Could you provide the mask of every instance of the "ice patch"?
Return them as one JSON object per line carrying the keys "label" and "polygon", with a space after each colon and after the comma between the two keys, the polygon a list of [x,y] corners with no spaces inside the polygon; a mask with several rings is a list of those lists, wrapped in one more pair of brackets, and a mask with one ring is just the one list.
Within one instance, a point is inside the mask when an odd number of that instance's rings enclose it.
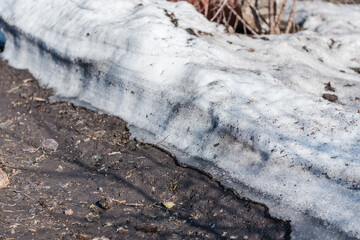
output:
{"label": "ice patch", "polygon": [[[297,239],[331,239],[360,238],[360,193],[358,189],[360,178],[360,145],[359,110],[360,75],[352,69],[360,67],[360,32],[347,21],[351,16],[356,23],[360,18],[360,9],[356,6],[339,6],[328,3],[300,2],[298,19],[308,30],[295,34],[252,38],[247,36],[224,34],[224,27],[209,22],[190,5],[184,2],[170,3],[164,0],[107,0],[67,0],[49,3],[44,0],[0,0],[0,19],[7,42],[3,56],[12,65],[19,68],[28,68],[42,84],[54,89],[57,96],[88,104],[95,108],[119,116],[128,122],[135,137],[154,143],[161,142],[162,146],[176,153],[181,161],[205,169],[245,196],[268,204],[273,215],[291,220],[293,224],[293,237]],[[322,94],[330,92],[324,88],[329,81],[335,89],[340,101],[332,103],[322,98]],[[175,26],[169,16],[173,11],[179,26]],[[198,35],[189,34],[189,27]],[[328,22],[333,28],[326,29]]]}

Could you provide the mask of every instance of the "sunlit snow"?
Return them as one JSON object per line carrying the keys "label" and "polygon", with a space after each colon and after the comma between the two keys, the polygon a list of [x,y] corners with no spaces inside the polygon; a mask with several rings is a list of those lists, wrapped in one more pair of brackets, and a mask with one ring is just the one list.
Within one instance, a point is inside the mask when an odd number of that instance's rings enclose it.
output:
{"label": "sunlit snow", "polygon": [[[187,2],[170,3],[164,0],[75,0],[50,1],[40,0],[0,0],[0,19],[6,39],[6,47],[1,56],[13,66],[30,70],[42,85],[54,88],[57,97],[88,105],[124,119],[129,123],[134,137],[153,143],[161,142],[162,147],[175,153],[180,160],[208,171],[241,194],[268,205],[272,215],[293,221],[293,239],[331,239],[360,238],[360,127],[360,74],[355,71],[360,65],[360,6],[342,5],[320,2],[299,2],[296,19],[305,30],[293,35],[251,36],[225,34],[223,26],[209,22]],[[338,95],[338,101],[334,103],[321,98],[324,93]],[[172,12],[180,25],[175,27],[170,18]],[[324,90],[329,82],[337,91]]]}

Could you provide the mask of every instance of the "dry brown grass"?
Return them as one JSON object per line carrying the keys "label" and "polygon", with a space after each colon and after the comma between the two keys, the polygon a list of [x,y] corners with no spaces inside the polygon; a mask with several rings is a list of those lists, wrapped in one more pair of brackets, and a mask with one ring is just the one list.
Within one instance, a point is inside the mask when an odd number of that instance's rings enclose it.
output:
{"label": "dry brown grass", "polygon": [[[238,32],[255,35],[268,34],[290,33],[298,31],[299,27],[292,22],[295,14],[297,0],[294,0],[291,13],[287,22],[282,22],[282,20],[287,0],[283,0],[280,6],[278,5],[280,0],[266,0],[268,7],[266,13],[250,0],[168,0],[173,2],[182,1],[186,1],[195,6],[197,10],[203,14],[211,21],[224,24],[229,32]],[[350,2],[355,0],[346,0]]]}

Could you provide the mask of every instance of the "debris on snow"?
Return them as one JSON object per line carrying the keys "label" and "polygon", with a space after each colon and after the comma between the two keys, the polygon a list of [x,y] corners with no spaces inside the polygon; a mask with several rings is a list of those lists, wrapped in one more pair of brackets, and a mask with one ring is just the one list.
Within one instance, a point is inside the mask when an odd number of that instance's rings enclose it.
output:
{"label": "debris on snow", "polygon": [[334,94],[323,94],[323,98],[331,102],[336,102],[338,100],[338,96],[337,96]]}

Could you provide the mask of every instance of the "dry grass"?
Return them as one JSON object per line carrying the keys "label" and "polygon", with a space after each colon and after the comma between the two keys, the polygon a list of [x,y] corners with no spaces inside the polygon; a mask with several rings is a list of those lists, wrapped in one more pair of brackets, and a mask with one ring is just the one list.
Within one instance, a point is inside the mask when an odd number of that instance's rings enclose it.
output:
{"label": "dry grass", "polygon": [[[280,7],[278,4],[280,0],[265,0],[268,6],[266,11],[264,13],[264,9],[259,9],[258,5],[255,5],[253,0],[168,0],[173,2],[182,1],[186,1],[195,6],[197,10],[203,14],[211,21],[224,24],[229,32],[238,32],[255,35],[269,34],[292,33],[298,31],[299,27],[292,22],[295,14],[297,0],[294,0],[291,12],[287,22],[282,22],[284,11],[288,0],[283,0]],[[348,1],[355,1],[353,0],[345,0]]]}

